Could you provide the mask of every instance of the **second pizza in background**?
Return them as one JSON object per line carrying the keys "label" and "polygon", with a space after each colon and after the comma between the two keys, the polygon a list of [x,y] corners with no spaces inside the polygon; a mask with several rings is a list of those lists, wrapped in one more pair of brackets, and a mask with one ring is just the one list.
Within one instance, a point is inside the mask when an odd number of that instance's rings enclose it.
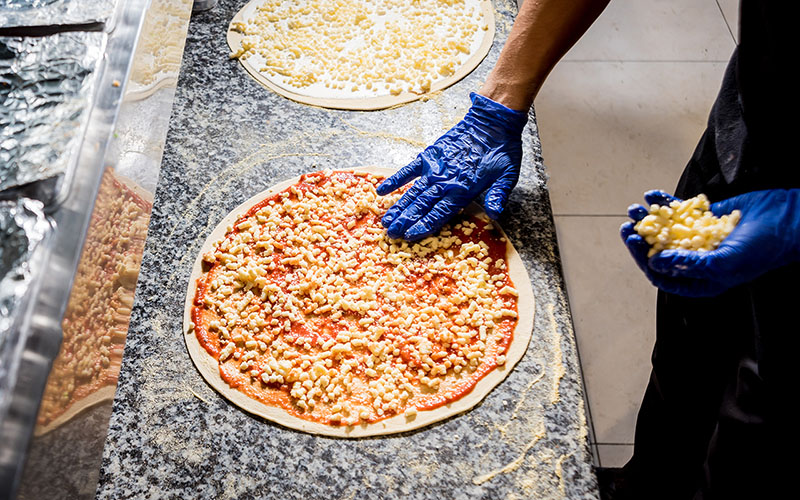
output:
{"label": "second pizza in background", "polygon": [[292,100],[319,106],[343,109],[379,109],[412,101],[441,90],[460,80],[478,66],[491,48],[494,35],[494,18],[492,4],[487,0],[304,0],[288,2],[277,0],[252,0],[236,14],[230,24],[226,39],[232,50],[231,57],[239,60],[250,75],[263,85]]}

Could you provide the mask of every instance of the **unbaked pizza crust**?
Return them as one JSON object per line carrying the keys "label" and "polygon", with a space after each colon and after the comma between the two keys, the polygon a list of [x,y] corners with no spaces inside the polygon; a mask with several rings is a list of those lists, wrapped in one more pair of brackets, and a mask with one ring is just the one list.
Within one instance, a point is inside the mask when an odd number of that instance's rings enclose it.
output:
{"label": "unbaked pizza crust", "polygon": [[[116,384],[108,384],[100,387],[83,398],[76,401],[67,408],[65,412],[61,414],[52,421],[44,425],[37,424],[34,429],[34,436],[38,437],[48,433],[66,423],[86,410],[106,401],[113,400],[116,392]],[[153,194],[143,188],[131,179],[116,172],[109,168],[104,175],[112,182],[116,181],[132,194],[140,198],[151,207],[153,202]],[[124,259],[114,260],[113,265],[119,265]],[[135,287],[130,292],[131,298],[135,292]],[[87,236],[88,242],[91,236]]]}
{"label": "unbaked pizza crust", "polygon": [[191,11],[192,0],[153,0],[145,15],[124,96],[125,101],[134,101],[146,98],[162,88],[176,85]]}
{"label": "unbaked pizza crust", "polygon": [[[479,45],[452,75],[432,82],[430,90],[426,93],[404,92],[397,95],[383,95],[372,97],[338,98],[315,96],[304,94],[301,88],[285,86],[263,74],[246,60],[238,60],[251,77],[267,88],[293,101],[327,108],[365,111],[383,109],[417,100],[429,95],[433,95],[458,82],[474,70],[489,53],[494,39],[495,29],[494,9],[490,0],[480,0],[481,11],[488,27]],[[237,12],[229,24],[226,38],[229,46],[233,52],[237,52],[245,35],[233,29],[234,23],[245,22],[247,17],[251,15],[261,0],[252,0]]]}
{"label": "unbaked pizza crust", "polygon": [[98,404],[115,399],[116,385],[108,385],[102,387],[69,407],[67,411],[48,424],[41,426],[37,425],[34,429],[34,436],[39,437],[50,432],[71,420],[85,410],[93,407]]}
{"label": "unbaked pizza crust", "polygon": [[[506,239],[508,268],[510,277],[518,293],[518,321],[506,357],[506,363],[493,370],[477,382],[471,392],[452,402],[435,409],[425,411],[419,410],[416,416],[409,418],[402,414],[373,423],[364,423],[353,426],[333,426],[305,420],[294,416],[280,408],[266,405],[229,386],[220,375],[218,361],[207,352],[198,341],[191,318],[191,313],[198,280],[203,274],[202,255],[213,249],[215,243],[225,236],[230,226],[259,202],[286,189],[300,181],[299,176],[280,183],[252,197],[237,207],[218,224],[205,241],[194,263],[190,277],[185,303],[183,328],[185,341],[192,361],[205,380],[224,397],[242,409],[288,428],[310,433],[336,437],[352,438],[391,434],[409,431],[438,422],[471,409],[486,397],[493,388],[503,381],[526,351],[532,334],[534,314],[534,296],[530,280],[521,258],[499,225],[495,225]],[[380,167],[361,167],[341,170],[363,172],[386,176],[394,174],[396,170]],[[469,215],[483,212],[474,202],[465,210]]]}

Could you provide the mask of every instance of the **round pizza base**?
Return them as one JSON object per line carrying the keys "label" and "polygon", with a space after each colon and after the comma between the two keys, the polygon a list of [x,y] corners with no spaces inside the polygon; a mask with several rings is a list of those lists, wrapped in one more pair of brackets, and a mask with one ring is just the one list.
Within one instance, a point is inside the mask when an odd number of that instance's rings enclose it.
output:
{"label": "round pizza base", "polygon": [[129,102],[141,100],[151,96],[157,91],[161,89],[177,83],[177,76],[173,73],[158,74],[160,76],[146,86],[131,80],[128,81],[124,97],[124,102]]}
{"label": "round pizza base", "polygon": [[[280,183],[252,197],[237,207],[216,226],[203,245],[194,264],[189,281],[184,311],[184,337],[191,359],[205,380],[224,397],[242,409],[288,428],[310,433],[335,437],[352,438],[400,433],[423,427],[469,410],[483,400],[495,386],[502,382],[526,351],[532,334],[534,314],[534,296],[530,280],[520,257],[499,225],[495,224],[507,241],[507,261],[510,277],[518,292],[518,321],[506,357],[506,363],[491,371],[479,381],[469,393],[454,401],[433,410],[419,411],[415,417],[408,418],[401,414],[373,423],[364,423],[353,426],[333,426],[302,419],[294,416],[280,408],[266,405],[230,387],[220,376],[218,361],[203,348],[197,339],[191,319],[191,313],[198,280],[202,275],[202,255],[212,249],[215,243],[227,233],[227,228],[259,202],[290,187],[300,181],[299,176]],[[362,167],[340,170],[350,172],[365,172],[378,175],[388,176],[395,173],[393,169],[377,167]],[[473,203],[466,209],[466,213],[477,214],[482,210]]]}
{"label": "round pizza base", "polygon": [[89,395],[73,404],[66,412],[62,414],[47,425],[41,426],[37,425],[34,429],[34,436],[39,437],[52,431],[69,421],[84,411],[98,404],[114,399],[116,389],[116,385],[108,385],[102,387]]}
{"label": "round pizza base", "polygon": [[[484,32],[483,39],[477,50],[448,77],[432,82],[430,90],[425,93],[404,92],[397,95],[384,95],[372,97],[344,98],[326,98],[304,95],[301,88],[293,91],[275,83],[244,60],[239,61],[251,77],[267,88],[293,101],[316,106],[335,109],[368,111],[383,109],[414,101],[436,93],[458,82],[474,70],[486,56],[490,50],[494,39],[495,29],[494,10],[490,0],[480,0],[481,10],[489,28]],[[233,52],[237,52],[241,47],[241,41],[245,36],[232,28],[234,23],[246,21],[244,13],[252,10],[262,0],[250,0],[232,19],[227,31],[227,42]]]}
{"label": "round pizza base", "polygon": [[[99,388],[85,397],[75,402],[63,413],[48,424],[43,426],[36,425],[34,429],[34,436],[38,437],[48,433],[66,423],[87,409],[104,402],[114,399],[116,390],[116,382],[117,374],[115,378],[115,383],[109,385],[105,385]],[[112,169],[109,168],[106,173],[112,179],[117,181],[132,194],[139,197],[149,205],[152,206],[154,197],[152,193],[139,186],[135,181],[123,175],[117,173]]]}

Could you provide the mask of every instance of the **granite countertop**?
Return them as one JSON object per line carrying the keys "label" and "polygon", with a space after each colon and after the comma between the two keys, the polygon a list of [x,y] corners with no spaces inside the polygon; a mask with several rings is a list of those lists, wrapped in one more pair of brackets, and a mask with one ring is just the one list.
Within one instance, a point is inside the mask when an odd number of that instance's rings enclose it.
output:
{"label": "granite countertop", "polygon": [[235,60],[229,60],[225,38],[226,24],[245,1],[221,2],[215,9],[196,15],[191,21],[158,184],[118,387],[105,448],[97,497],[104,499],[139,498],[477,498],[598,499],[589,449],[579,364],[561,269],[534,114],[525,132],[522,175],[501,222],[524,261],[533,285],[536,303],[534,331],[527,353],[506,379],[473,410],[420,430],[392,436],[353,440],[322,437],[289,430],[238,409],[210,388],[192,365],[182,334],[183,307],[191,267],[204,240],[219,221],[242,201],[280,181],[314,170],[374,165],[401,167],[458,121],[469,107],[468,92],[477,90],[497,58],[517,10],[514,0],[496,0],[497,32],[493,48],[479,68],[462,81],[431,99],[377,112],[353,112],[323,109],[295,103],[270,92],[252,80]]}

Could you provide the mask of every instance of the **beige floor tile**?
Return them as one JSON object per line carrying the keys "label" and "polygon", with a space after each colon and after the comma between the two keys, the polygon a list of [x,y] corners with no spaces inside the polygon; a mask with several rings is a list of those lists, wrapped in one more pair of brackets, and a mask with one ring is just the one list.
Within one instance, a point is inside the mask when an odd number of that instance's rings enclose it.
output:
{"label": "beige floor tile", "polygon": [[630,258],[618,235],[618,227],[627,219],[623,217],[580,217],[556,216],[555,220],[559,245],[579,350],[593,426],[597,443],[632,443],[635,416],[648,379],[650,367],[649,361],[653,343],[655,326],[654,313],[656,292]]}
{"label": "beige floor tile", "polygon": [[633,445],[629,444],[622,444],[604,445],[602,444],[597,446],[599,458],[600,466],[605,467],[621,467],[626,464],[632,455],[633,451]]}
{"label": "beige floor tile", "polygon": [[613,0],[594,24],[565,57],[566,60],[615,61],[727,61],[735,45],[715,0]]}
{"label": "beige floor tile", "polygon": [[717,0],[722,13],[734,40],[738,42],[739,11],[739,0]]}
{"label": "beige floor tile", "polygon": [[554,70],[535,102],[545,165],[548,170],[552,205],[555,214],[582,214],[623,215],[629,203],[640,201],[643,191],[656,188],[672,190],[705,127],[707,116],[720,85],[725,63],[562,62]]}

